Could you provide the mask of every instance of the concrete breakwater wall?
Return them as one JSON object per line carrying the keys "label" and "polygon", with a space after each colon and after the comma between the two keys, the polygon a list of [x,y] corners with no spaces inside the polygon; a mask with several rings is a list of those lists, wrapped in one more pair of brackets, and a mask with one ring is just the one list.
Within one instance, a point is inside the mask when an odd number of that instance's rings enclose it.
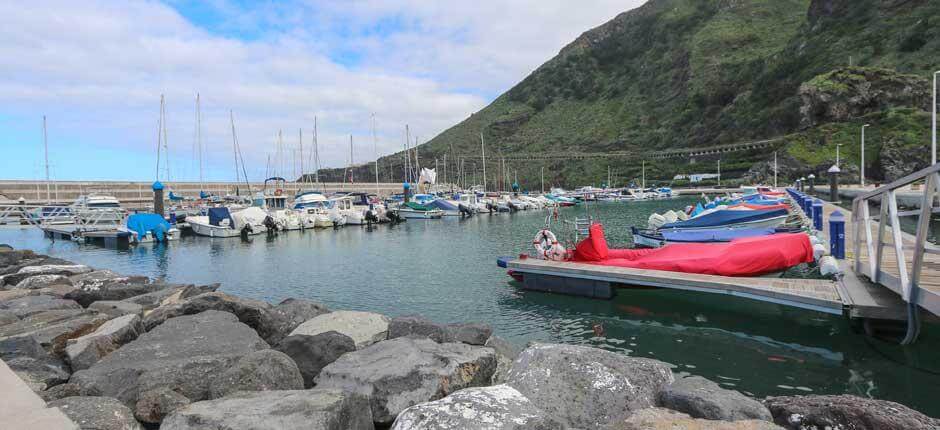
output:
{"label": "concrete breakwater wall", "polygon": [[[30,252],[0,247],[0,358],[40,397],[84,428],[109,429],[397,429],[767,429],[788,428],[925,429],[940,426],[937,421],[896,403],[848,396],[801,396],[754,399],[700,377],[676,375],[668,363],[576,345],[531,344],[522,350],[500,338],[484,323],[439,324],[416,316],[390,317],[368,312],[332,310],[314,301],[288,298],[275,305],[222,293],[219,285],[181,285],[101,270]],[[27,423],[6,421],[16,417],[2,416],[0,428],[29,428]]]}

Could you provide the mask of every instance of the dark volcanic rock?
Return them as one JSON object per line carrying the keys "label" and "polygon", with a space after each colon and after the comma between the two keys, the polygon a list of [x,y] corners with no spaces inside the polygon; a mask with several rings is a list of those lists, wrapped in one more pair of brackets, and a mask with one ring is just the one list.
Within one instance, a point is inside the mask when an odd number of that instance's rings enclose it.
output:
{"label": "dark volcanic rock", "polygon": [[90,272],[92,269],[86,265],[63,264],[42,264],[44,265],[28,266],[22,267],[14,273],[7,274],[2,276],[2,284],[11,285],[16,285],[27,278],[38,275],[58,275],[71,276]]}
{"label": "dark volcanic rock", "polygon": [[38,289],[48,287],[54,285],[72,285],[71,281],[66,275],[52,274],[46,275],[37,275],[26,278],[13,287],[15,289]]}
{"label": "dark volcanic rock", "polygon": [[272,308],[273,315],[277,320],[277,326],[275,332],[270,337],[266,339],[270,344],[275,345],[288,335],[301,324],[317,316],[331,312],[326,306],[320,303],[302,299],[288,298]]}
{"label": "dark volcanic rock", "polygon": [[389,322],[388,329],[388,339],[410,336],[425,337],[439,343],[454,342],[454,337],[450,330],[444,325],[435,323],[417,315],[395,317]]}
{"label": "dark volcanic rock", "polygon": [[926,111],[930,108],[930,86],[923,76],[901,74],[893,70],[857,67],[842,67],[816,77],[800,86],[799,93],[802,103],[800,109],[802,127],[810,127],[829,122],[841,122],[850,121],[869,113],[884,110],[891,107],[914,107]]}
{"label": "dark volcanic rock", "polygon": [[295,362],[287,355],[278,351],[268,349],[253,352],[246,355],[212,381],[210,385],[210,398],[220,398],[238,391],[300,390],[304,388],[303,378]]}
{"label": "dark volcanic rock", "polygon": [[142,422],[154,424],[159,423],[169,414],[178,409],[181,409],[192,402],[181,394],[166,387],[160,387],[155,389],[143,392],[138,396],[138,400],[135,407],[135,417]]}
{"label": "dark volcanic rock", "polygon": [[483,430],[539,430],[564,429],[562,425],[549,417],[528,399],[516,390],[506,385],[498,385],[490,387],[470,388],[461,390],[442,399],[409,407],[399,414],[391,430],[423,430],[440,429]]}
{"label": "dark volcanic rock", "polygon": [[61,310],[52,310],[38,313],[22,319],[14,323],[0,326],[0,340],[9,337],[26,335],[33,336],[47,350],[56,355],[63,354],[67,340],[82,336],[93,331],[108,320],[107,316],[97,312],[79,309],[65,309]]}
{"label": "dark volcanic rock", "polygon": [[309,390],[242,392],[221,399],[198,402],[178,410],[166,418],[161,426],[161,430],[194,430],[217,429],[260,430],[373,430],[373,425],[369,410],[369,400],[363,396],[337,390],[313,389]]}
{"label": "dark volcanic rock", "polygon": [[69,379],[70,373],[66,364],[60,359],[48,353],[39,342],[31,336],[16,336],[0,340],[0,358],[32,389],[37,392],[62,383]]}
{"label": "dark volcanic rock", "polygon": [[698,376],[693,376],[679,379],[669,386],[663,389],[659,396],[659,404],[664,407],[687,414],[694,418],[730,421],[753,419],[773,421],[769,411],[759,402],[736,391],[724,389],[714,382]]}
{"label": "dark volcanic rock", "polygon": [[97,301],[106,300],[110,301],[121,300],[136,296],[171,287],[173,285],[161,283],[150,283],[147,278],[121,278],[100,280],[73,281],[78,289],[66,295],[66,298],[73,299],[86,308],[92,303]]}
{"label": "dark volcanic rock", "polygon": [[489,325],[480,323],[459,323],[457,324],[449,324],[447,327],[455,340],[461,342],[473,345],[484,345],[492,334],[492,329]]}
{"label": "dark volcanic rock", "polygon": [[310,336],[304,335],[293,335],[283,339],[275,348],[288,355],[297,365],[303,378],[303,384],[306,389],[314,387],[314,381],[324,367],[335,361],[343,354],[357,350],[354,342],[350,337],[333,331]]}
{"label": "dark volcanic rock", "polygon": [[14,312],[15,315],[21,319],[42,312],[52,310],[75,309],[81,310],[83,308],[73,300],[61,299],[45,295],[32,295],[0,303],[0,309],[5,309]]}
{"label": "dark volcanic rock", "polygon": [[403,337],[377,343],[363,349],[342,355],[339,359],[322,369],[316,381],[317,388],[336,388],[354,392],[370,397],[373,419],[377,423],[390,424],[402,410],[420,403],[439,399],[461,389],[489,384],[496,366],[495,352],[490,348],[472,346],[460,343],[450,343],[438,344],[428,339]]}
{"label": "dark volcanic rock", "polygon": [[97,301],[88,306],[88,309],[95,310],[113,317],[117,317],[130,314],[140,315],[143,311],[143,307],[136,303],[125,301]]}
{"label": "dark volcanic rock", "polygon": [[569,427],[592,428],[625,419],[631,412],[653,406],[657,395],[663,387],[674,381],[669,365],[655,360],[629,357],[600,349],[578,346],[554,344],[538,344],[529,347],[520,354],[509,373],[506,383],[519,391],[551,416]]}
{"label": "dark volcanic rock", "polygon": [[135,420],[131,411],[117,400],[109,397],[67,397],[62,399],[49,402],[48,406],[57,408],[83,429],[108,430],[136,430],[141,429],[140,424]]}
{"label": "dark volcanic rock", "polygon": [[172,304],[160,306],[145,316],[143,322],[146,330],[150,330],[159,325],[168,319],[179,316],[196,314],[208,310],[214,310],[228,312],[237,316],[238,320],[254,329],[264,339],[277,334],[279,323],[278,318],[273,314],[271,305],[261,301],[245,299],[220,292],[203,293]]}
{"label": "dark volcanic rock", "polygon": [[216,291],[220,287],[219,283],[207,285],[179,285],[161,289],[122,300],[124,302],[128,302],[142,306],[144,310],[151,310],[159,306],[166,304],[176,303],[184,299],[205,293]]}
{"label": "dark volcanic rock", "polygon": [[897,403],[848,395],[810,395],[802,396],[772,397],[765,399],[764,403],[770,411],[776,423],[790,429],[807,430],[842,429],[865,430],[892,430],[935,429],[940,428],[939,421]]}
{"label": "dark volcanic rock", "polygon": [[114,396],[130,407],[136,407],[139,394],[163,387],[176,391],[192,401],[209,399],[209,383],[227,370],[243,356],[251,352],[268,348],[267,344],[249,327],[237,321],[235,316],[227,312],[208,311],[198,314],[173,318],[108,355],[90,368],[76,372],[70,381],[81,386],[84,395]]}
{"label": "dark volcanic rock", "polygon": [[14,323],[19,321],[20,319],[15,312],[3,309],[0,309],[0,327],[5,325]]}
{"label": "dark volcanic rock", "polygon": [[77,384],[69,383],[61,383],[63,384],[56,385],[37,393],[44,401],[49,402],[69,397],[81,396],[81,389]]}
{"label": "dark volcanic rock", "polygon": [[492,384],[500,384],[504,382],[514,361],[518,356],[520,352],[515,346],[504,339],[496,335],[492,335],[486,342],[484,346],[492,348],[496,351],[497,363],[497,368],[493,376]]}
{"label": "dark volcanic rock", "polygon": [[68,341],[65,352],[69,359],[73,371],[83,370],[90,367],[95,363],[121,346],[137,338],[143,331],[139,316],[135,314],[129,314],[107,321],[91,333]]}

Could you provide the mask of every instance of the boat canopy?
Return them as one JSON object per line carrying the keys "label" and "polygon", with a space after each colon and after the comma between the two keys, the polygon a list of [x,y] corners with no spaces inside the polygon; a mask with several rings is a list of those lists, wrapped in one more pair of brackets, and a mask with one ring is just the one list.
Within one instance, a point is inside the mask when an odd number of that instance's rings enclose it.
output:
{"label": "boat canopy", "polygon": [[403,204],[403,205],[414,210],[421,211],[430,211],[434,209],[415,202],[407,202]]}
{"label": "boat canopy", "polygon": [[247,225],[256,225],[263,224],[268,215],[262,208],[252,206],[232,213],[231,216],[234,221],[233,228],[240,230]]}
{"label": "boat canopy", "polygon": [[460,209],[455,205],[445,200],[439,199],[433,201],[426,205],[431,208],[433,208],[450,211],[456,211]]}
{"label": "boat canopy", "polygon": [[701,228],[725,226],[757,221],[789,215],[786,209],[778,209],[776,210],[720,210],[695,217],[688,220],[665,224],[661,228],[661,230],[674,229],[680,229]]}
{"label": "boat canopy", "polygon": [[147,232],[151,232],[157,241],[163,241],[166,233],[171,228],[169,224],[161,215],[153,213],[137,213],[129,216],[126,221],[128,230],[135,232],[140,237],[146,236]]}
{"label": "boat canopy", "polygon": [[169,200],[174,201],[180,201],[184,200],[185,197],[175,195],[171,190],[169,193]]}
{"label": "boat canopy", "polygon": [[224,207],[219,207],[217,208],[209,208],[208,210],[209,224],[215,226],[221,226],[221,222],[226,219],[229,220],[229,226],[234,228],[234,221],[232,218],[228,208]]}
{"label": "boat canopy", "polygon": [[727,243],[693,243],[671,244],[655,249],[608,249],[601,224],[593,224],[589,230],[589,236],[577,245],[572,257],[573,261],[607,266],[729,276],[756,276],[781,271],[799,264],[812,262],[814,257],[812,245],[807,234],[803,233],[781,234],[736,239]]}
{"label": "boat canopy", "polygon": [[200,197],[200,199],[204,199],[208,198],[212,196],[211,194],[204,191],[200,191],[199,195]]}
{"label": "boat canopy", "polygon": [[668,242],[729,242],[738,238],[762,236],[771,235],[776,233],[776,228],[772,227],[764,228],[752,228],[730,229],[726,228],[693,230],[662,231],[662,235]]}

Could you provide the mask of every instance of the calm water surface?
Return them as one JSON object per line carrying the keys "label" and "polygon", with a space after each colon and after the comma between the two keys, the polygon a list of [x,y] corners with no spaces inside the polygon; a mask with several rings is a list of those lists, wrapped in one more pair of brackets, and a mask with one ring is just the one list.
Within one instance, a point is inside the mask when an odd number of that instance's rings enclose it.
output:
{"label": "calm water surface", "polygon": [[[756,396],[819,393],[849,393],[898,401],[934,416],[940,416],[940,405],[934,400],[940,392],[940,329],[927,325],[917,346],[904,348],[860,336],[840,317],[719,295],[665,290],[620,290],[616,299],[605,301],[520,291],[495,263],[496,256],[530,251],[532,237],[545,221],[545,212],[528,211],[516,214],[430,221],[413,220],[397,226],[381,226],[372,231],[357,227],[323,231],[289,232],[270,239],[260,235],[245,243],[238,238],[220,239],[186,237],[171,246],[149,245],[118,251],[44,239],[37,229],[0,228],[0,242],[118,272],[163,277],[172,282],[201,283],[221,282],[224,292],[275,302],[291,296],[321,301],[334,309],[368,310],[390,315],[420,314],[440,322],[482,321],[491,324],[497,332],[520,346],[529,341],[575,342],[676,364],[676,371],[700,375]],[[644,225],[649,213],[684,207],[691,199],[592,205],[590,211],[605,224],[611,243],[628,244],[630,225]],[[562,218],[585,214],[583,208],[561,209]],[[591,326],[598,322],[605,328],[605,337],[595,337]],[[559,233],[569,230],[556,221],[553,230]]]}

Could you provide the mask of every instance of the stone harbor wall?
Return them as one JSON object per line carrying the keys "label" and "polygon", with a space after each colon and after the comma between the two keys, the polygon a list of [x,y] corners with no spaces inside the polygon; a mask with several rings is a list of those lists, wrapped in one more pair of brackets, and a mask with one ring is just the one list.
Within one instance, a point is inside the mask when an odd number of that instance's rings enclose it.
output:
{"label": "stone harbor wall", "polygon": [[[333,310],[310,300],[288,299],[274,305],[219,292],[219,285],[182,285],[101,270],[50,257],[0,246],[0,358],[39,396],[83,429],[248,429],[397,429],[606,429],[940,429],[938,421],[896,403],[850,396],[803,396],[754,399],[700,377],[675,375],[670,364],[582,346],[534,343],[519,351],[482,323],[439,324],[417,316],[391,317],[368,312]],[[0,428],[31,428],[29,422],[8,422],[14,418],[2,416]]]}

